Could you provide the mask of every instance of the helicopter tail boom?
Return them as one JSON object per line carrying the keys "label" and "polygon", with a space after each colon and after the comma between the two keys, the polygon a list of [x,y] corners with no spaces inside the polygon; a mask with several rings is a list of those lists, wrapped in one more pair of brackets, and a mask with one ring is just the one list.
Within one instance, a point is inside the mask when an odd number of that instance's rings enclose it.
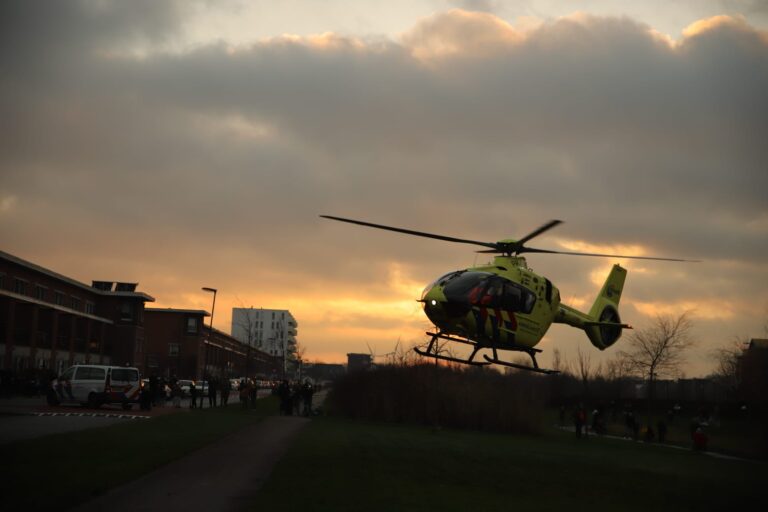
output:
{"label": "helicopter tail boom", "polygon": [[584,330],[593,345],[602,351],[612,345],[619,339],[623,328],[632,328],[626,324],[621,323],[618,311],[618,306],[626,276],[626,270],[618,265],[614,265],[590,310],[586,314],[561,303],[555,322],[564,323]]}

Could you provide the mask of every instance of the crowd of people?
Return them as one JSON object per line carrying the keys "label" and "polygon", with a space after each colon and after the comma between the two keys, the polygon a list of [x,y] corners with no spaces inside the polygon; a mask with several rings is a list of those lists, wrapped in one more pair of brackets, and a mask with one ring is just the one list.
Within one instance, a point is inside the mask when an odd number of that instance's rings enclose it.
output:
{"label": "crowd of people", "polygon": [[[647,423],[644,427],[631,407],[623,410],[623,421],[624,429],[622,438],[637,441],[667,443],[668,423],[673,423],[675,418],[680,412],[680,405],[675,405],[665,416],[658,417],[655,423]],[[603,435],[607,434],[608,412],[604,407],[596,407],[589,414],[583,404],[578,404],[571,412],[571,418],[577,438],[585,438],[591,435]],[[706,451],[709,439],[705,429],[709,424],[707,414],[703,411],[692,420],[690,427],[690,437],[693,449],[699,451]],[[559,424],[564,427],[566,423],[566,406],[561,406]],[[616,424],[619,420],[616,410],[612,409],[611,420]]]}
{"label": "crowd of people", "polygon": [[275,392],[280,400],[279,410],[282,415],[299,415],[308,416],[312,415],[312,402],[315,391],[315,387],[307,380],[302,384],[299,380],[291,384],[288,380],[284,380],[276,387]]}

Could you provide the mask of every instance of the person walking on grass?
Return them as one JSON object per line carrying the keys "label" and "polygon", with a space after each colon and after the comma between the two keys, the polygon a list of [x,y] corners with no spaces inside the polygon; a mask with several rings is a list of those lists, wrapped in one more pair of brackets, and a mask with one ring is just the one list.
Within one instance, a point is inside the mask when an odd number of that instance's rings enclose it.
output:
{"label": "person walking on grass", "polygon": [[582,405],[580,405],[575,409],[573,417],[576,436],[577,438],[581,438],[586,418],[585,412]]}

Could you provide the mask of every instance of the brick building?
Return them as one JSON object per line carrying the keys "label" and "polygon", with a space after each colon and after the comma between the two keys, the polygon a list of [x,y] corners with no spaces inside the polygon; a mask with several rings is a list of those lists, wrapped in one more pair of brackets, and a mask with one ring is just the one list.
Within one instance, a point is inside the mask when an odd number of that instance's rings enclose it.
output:
{"label": "brick building", "polygon": [[233,337],[215,328],[212,333],[209,326],[205,325],[205,318],[210,316],[207,311],[197,310],[148,308],[145,312],[145,326],[147,333],[147,372],[167,377],[174,376],[181,378],[201,378],[206,375],[223,376],[231,378],[236,377],[261,375],[267,378],[278,372],[281,360],[242,343]]}
{"label": "brick building", "polygon": [[[227,334],[215,329],[209,343],[209,328],[204,325],[204,318],[210,314],[201,310],[181,310],[145,309],[145,303],[156,301],[150,295],[136,290],[137,283],[94,281],[90,286],[4,252],[0,251],[0,369],[11,376],[26,378],[45,377],[60,373],[69,366],[76,363],[127,365],[138,367],[142,374],[173,375],[198,378],[206,374],[214,375],[243,376],[247,369],[252,376],[258,373],[269,375],[274,371],[274,358],[246,346]],[[203,368],[207,359],[208,371]]]}
{"label": "brick building", "polygon": [[95,281],[89,286],[4,252],[0,251],[0,368],[17,373],[27,373],[31,370],[47,370],[58,372],[74,363],[117,364],[129,364],[141,367],[144,338],[143,314],[145,302],[153,302],[155,298],[136,290],[137,284]]}

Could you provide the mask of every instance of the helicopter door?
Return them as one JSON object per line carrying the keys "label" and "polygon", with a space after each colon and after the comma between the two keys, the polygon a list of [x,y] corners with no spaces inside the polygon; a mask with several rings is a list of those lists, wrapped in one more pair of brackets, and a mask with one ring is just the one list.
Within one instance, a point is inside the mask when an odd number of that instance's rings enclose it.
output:
{"label": "helicopter door", "polygon": [[550,280],[545,278],[545,286],[546,284],[545,293],[545,297],[548,303],[552,304],[552,284]]}

